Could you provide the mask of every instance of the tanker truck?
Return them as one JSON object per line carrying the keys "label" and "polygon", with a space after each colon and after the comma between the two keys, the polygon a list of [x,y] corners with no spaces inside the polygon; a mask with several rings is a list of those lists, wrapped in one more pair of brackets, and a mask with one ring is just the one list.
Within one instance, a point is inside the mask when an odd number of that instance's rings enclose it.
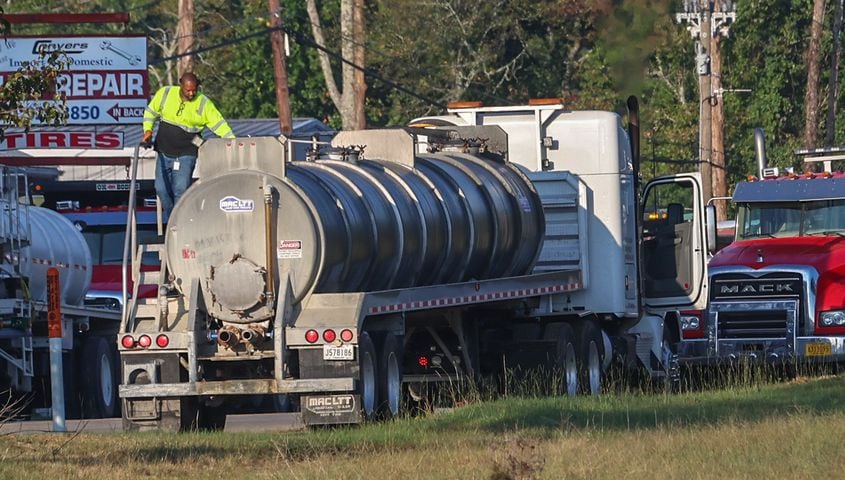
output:
{"label": "tanker truck", "polygon": [[[705,261],[708,242],[698,176],[693,174],[657,179],[645,187],[640,206],[635,122],[626,130],[615,112],[566,110],[559,101],[511,107],[477,107],[473,118],[494,117],[504,125],[468,124],[341,132],[302,161],[285,161],[288,139],[264,137],[208,140],[200,149],[199,178],[174,208],[159,252],[163,259],[158,298],[126,301],[119,337],[124,427],[129,430],[222,428],[229,403],[245,396],[269,396],[299,407],[305,425],[344,424],[401,415],[404,395],[418,399],[428,388],[466,378],[489,378],[505,370],[541,367],[556,372],[560,394],[598,394],[611,364],[667,382],[677,378],[677,361],[664,340],[664,330],[676,332],[686,310],[702,309],[707,296]],[[132,244],[125,258],[140,258],[150,247]]]}
{"label": "tanker truck", "polygon": [[96,418],[117,416],[119,412],[117,392],[119,372],[116,338],[121,312],[85,305],[85,298],[90,288],[92,272],[91,254],[83,236],[69,220],[55,211],[31,205],[28,199],[28,177],[26,171],[2,166],[0,173],[0,269],[3,277],[0,286],[0,397],[0,405],[5,404],[7,395],[25,398],[25,410],[50,407],[51,368],[48,349],[47,307],[48,303],[47,273],[50,268],[58,269],[59,277],[65,412],[68,417]]}
{"label": "tanker truck", "polygon": [[758,174],[736,185],[732,200],[737,207],[736,240],[715,254],[710,263],[711,288],[709,303],[701,318],[681,325],[680,360],[685,365],[714,365],[741,362],[773,364],[793,370],[798,362],[831,363],[845,362],[845,215],[845,174],[832,168],[833,162],[845,159],[844,148],[803,150],[796,153],[805,157],[806,172],[798,173],[767,166],[763,133],[760,129],[755,134]]}

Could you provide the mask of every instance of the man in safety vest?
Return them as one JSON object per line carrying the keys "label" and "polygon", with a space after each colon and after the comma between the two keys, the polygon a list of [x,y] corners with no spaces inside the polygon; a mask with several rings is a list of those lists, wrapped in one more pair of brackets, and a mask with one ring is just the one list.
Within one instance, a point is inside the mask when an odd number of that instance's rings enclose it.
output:
{"label": "man in safety vest", "polygon": [[232,130],[211,100],[198,91],[200,82],[195,74],[189,72],[182,75],[180,79],[180,85],[163,87],[156,92],[145,111],[143,125],[143,143],[149,143],[152,139],[154,122],[159,119],[159,124],[154,147],[158,153],[155,183],[155,188],[165,216],[169,216],[175,204],[190,184],[198,153],[198,147],[202,142],[200,134],[205,127],[220,137],[234,138]]}

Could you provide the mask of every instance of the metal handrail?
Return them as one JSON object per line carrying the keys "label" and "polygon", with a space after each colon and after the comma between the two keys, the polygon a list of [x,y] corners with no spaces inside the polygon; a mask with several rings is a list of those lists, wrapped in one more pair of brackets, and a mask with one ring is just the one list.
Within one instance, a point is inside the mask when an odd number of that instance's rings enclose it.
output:
{"label": "metal handrail", "polygon": [[128,325],[129,313],[127,269],[130,257],[134,262],[135,250],[135,238],[136,220],[135,216],[136,204],[136,192],[137,174],[139,159],[140,145],[135,146],[130,177],[130,188],[127,215],[126,232],[124,240],[124,244],[121,273],[122,299],[122,309],[121,332],[125,332]]}

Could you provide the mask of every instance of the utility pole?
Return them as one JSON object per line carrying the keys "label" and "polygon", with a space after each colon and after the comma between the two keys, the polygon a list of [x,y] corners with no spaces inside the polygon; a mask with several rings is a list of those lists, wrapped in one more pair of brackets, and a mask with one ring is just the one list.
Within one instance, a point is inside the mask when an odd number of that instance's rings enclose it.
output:
{"label": "utility pole", "polygon": [[[711,66],[712,48],[717,47],[714,36],[727,35],[730,23],[736,18],[732,0],[721,1],[715,12],[713,3],[709,0],[684,0],[684,11],[676,14],[676,21],[687,24],[687,28],[696,42],[696,70],[699,77],[699,97],[700,109],[699,128],[700,132],[699,151],[700,172],[702,179],[702,192],[705,202],[713,197],[714,187],[713,162],[714,158],[713,109],[717,98],[714,94]],[[717,149],[722,153],[721,158],[723,159],[724,146],[720,144]],[[721,123],[714,128],[722,129],[724,124]],[[716,86],[719,90],[721,85],[720,79]],[[720,134],[715,137],[722,143]],[[724,169],[724,164],[716,167]]]}
{"label": "utility pole", "polygon": [[[177,42],[177,53],[182,54],[192,51],[194,47],[193,24],[195,9],[193,0],[178,0],[178,19],[176,32]],[[178,79],[185,73],[192,71],[194,62],[193,55],[188,55],[179,57],[177,67]]]}
{"label": "utility pole", "polygon": [[272,30],[270,34],[271,45],[273,54],[273,60],[276,97],[280,128],[281,133],[285,135],[292,133],[292,116],[290,107],[288,81],[286,69],[286,58],[281,29],[282,25],[281,12],[280,4],[279,0],[268,0],[271,20],[270,23]]}

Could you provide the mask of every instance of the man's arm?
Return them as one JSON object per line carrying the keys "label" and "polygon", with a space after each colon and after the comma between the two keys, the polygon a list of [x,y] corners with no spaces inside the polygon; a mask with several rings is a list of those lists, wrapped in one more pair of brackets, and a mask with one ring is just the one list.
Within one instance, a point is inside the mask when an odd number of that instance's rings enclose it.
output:
{"label": "man's arm", "polygon": [[233,131],[212,101],[206,97],[206,104],[203,113],[204,114],[205,126],[216,135],[223,138],[234,138]]}
{"label": "man's arm", "polygon": [[166,87],[159,89],[155,94],[150,102],[145,109],[143,121],[143,141],[147,142],[151,141],[153,128],[155,121],[159,119],[161,115],[161,110],[164,94]]}

